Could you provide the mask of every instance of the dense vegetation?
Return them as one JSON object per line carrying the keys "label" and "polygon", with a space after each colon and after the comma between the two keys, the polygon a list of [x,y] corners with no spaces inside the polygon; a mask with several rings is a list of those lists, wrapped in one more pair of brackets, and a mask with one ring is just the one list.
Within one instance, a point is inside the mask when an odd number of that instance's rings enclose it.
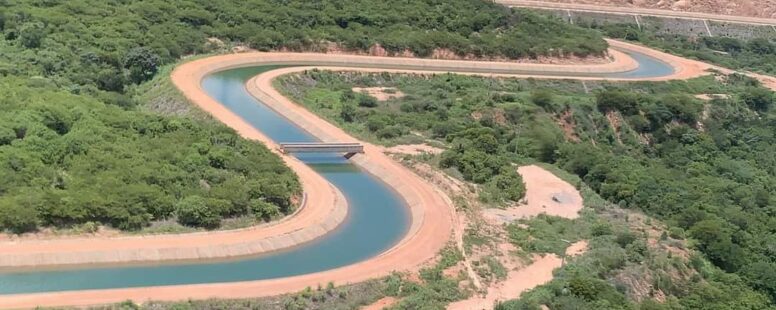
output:
{"label": "dense vegetation", "polygon": [[743,39],[721,36],[708,37],[710,36],[695,37],[668,33],[659,28],[653,27],[646,27],[639,29],[636,25],[628,24],[618,24],[598,25],[592,24],[591,27],[600,29],[605,35],[609,37],[634,41],[679,55],[719,65],[730,69],[745,70],[770,74],[776,74],[776,36]]}
{"label": "dense vegetation", "polygon": [[[652,309],[762,309],[776,300],[775,221],[776,200],[772,194],[776,187],[776,112],[773,93],[760,87],[756,81],[740,75],[660,83],[586,83],[594,92],[586,94],[579,82],[473,78],[448,74],[423,77],[381,74],[333,73],[310,71],[305,74],[285,77],[278,82],[288,94],[359,135],[384,143],[418,142],[443,143],[448,149],[441,157],[441,167],[452,167],[466,179],[477,180],[464,172],[466,166],[446,165],[444,160],[454,152],[470,150],[485,151],[493,144],[492,154],[509,162],[519,162],[531,159],[554,164],[572,173],[602,197],[625,208],[642,210],[665,221],[672,238],[687,238],[700,254],[690,265],[699,274],[688,282],[663,291],[676,298],[669,304],[643,306]],[[365,100],[349,99],[348,88],[352,87],[393,86],[407,96],[358,108],[354,106]],[[611,275],[607,270],[585,272],[585,283],[611,292],[582,298],[607,300],[606,305],[618,304],[622,294],[603,286]],[[473,140],[486,145],[455,143],[462,133],[478,133],[484,135]],[[707,102],[694,98],[693,94],[724,94]],[[554,291],[560,299],[569,282],[556,282]],[[627,252],[630,242],[623,241],[618,250]],[[603,235],[617,237],[616,229]],[[381,131],[386,128],[395,128],[387,135]],[[535,250],[547,250],[546,246],[534,246]],[[605,305],[593,301],[589,307]],[[703,264],[706,259],[715,267]],[[634,308],[623,303],[625,309]]]}
{"label": "dense vegetation", "polygon": [[[242,1],[112,1],[0,0],[0,76],[3,90],[0,156],[3,160],[0,190],[0,230],[23,232],[49,226],[91,231],[104,224],[131,231],[170,219],[184,225],[211,228],[224,224],[222,218],[267,218],[293,210],[291,197],[299,192],[299,184],[281,162],[262,147],[240,140],[233,132],[198,115],[179,100],[168,100],[170,83],[159,77],[159,72],[187,55],[227,51],[229,46],[243,44],[261,50],[279,49],[324,51],[333,43],[341,49],[366,50],[378,44],[391,53],[409,52],[426,57],[436,48],[444,48],[460,55],[503,57],[572,56],[601,55],[607,46],[599,34],[532,13],[510,9],[484,1],[284,1],[264,0]],[[181,230],[180,226],[155,225],[154,230]],[[152,98],[147,94],[160,94],[166,98]],[[153,114],[138,111],[158,111]]]}
{"label": "dense vegetation", "polygon": [[84,86],[92,86],[103,90],[120,92],[129,84],[149,79],[161,64],[177,61],[181,56],[208,51],[207,38],[212,37],[227,41],[244,42],[257,49],[323,50],[328,42],[341,43],[345,49],[365,50],[378,43],[390,52],[412,51],[419,56],[428,56],[434,48],[447,48],[459,54],[502,56],[513,58],[546,55],[602,55],[607,45],[596,32],[567,25],[561,21],[524,11],[511,10],[499,5],[483,1],[299,1],[256,0],[252,1],[178,1],[174,4],[163,1],[101,1],[95,0],[55,1],[12,0],[1,3],[0,28],[5,37],[0,42],[0,74],[42,75],[56,80],[58,84],[75,91]]}
{"label": "dense vegetation", "polygon": [[0,193],[0,228],[18,232],[30,231],[42,226],[68,227],[87,222],[105,223],[124,230],[135,230],[147,226],[152,222],[176,217],[181,224],[210,228],[218,227],[223,217],[233,217],[251,214],[259,218],[270,218],[292,210],[291,195],[299,193],[300,188],[295,176],[265,147],[242,139],[230,129],[213,123],[199,124],[185,118],[162,117],[105,105],[92,98],[66,93],[43,79],[6,78],[0,81],[0,88],[8,90],[0,100]]}
{"label": "dense vegetation", "polygon": [[[491,115],[481,115],[480,122],[471,122],[473,107],[487,103],[480,101],[489,95],[487,89],[479,89],[460,98],[450,93],[465,87],[451,82],[455,77],[431,79],[414,86],[410,84],[415,81],[399,78],[398,84],[402,90],[410,90],[413,95],[379,104],[373,97],[360,93],[354,93],[351,89],[352,85],[371,86],[387,83],[394,84],[393,76],[389,75],[341,75],[327,71],[314,70],[300,77],[290,76],[282,77],[277,83],[285,92],[314,111],[356,134],[362,139],[385,144],[423,142],[426,138],[443,141],[451,147],[442,154],[440,166],[444,168],[452,168],[466,180],[483,185],[481,199],[486,202],[517,201],[523,197],[525,189],[521,176],[511,166],[502,146],[516,138],[515,132],[488,122],[494,122]],[[509,97],[496,94],[496,98]]]}

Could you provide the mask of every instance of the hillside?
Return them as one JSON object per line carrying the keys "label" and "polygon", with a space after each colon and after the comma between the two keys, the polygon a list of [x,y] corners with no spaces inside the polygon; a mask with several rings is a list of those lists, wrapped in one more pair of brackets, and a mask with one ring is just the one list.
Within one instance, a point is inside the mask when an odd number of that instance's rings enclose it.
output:
{"label": "hillside", "polygon": [[[378,45],[389,54],[411,54],[422,58],[442,49],[458,57],[535,58],[546,56],[577,57],[602,56],[608,46],[598,32],[569,25],[561,21],[483,1],[421,1],[389,3],[368,0],[348,2],[330,1],[219,0],[215,1],[126,1],[110,2],[91,0],[61,1],[8,0],[0,3],[0,87],[12,95],[3,97],[0,103],[4,121],[0,128],[0,162],[11,164],[0,166],[0,231],[21,232],[55,229],[92,231],[103,225],[122,230],[140,230],[171,222],[193,227],[217,228],[223,219],[268,218],[292,211],[292,197],[300,192],[298,181],[280,161],[263,146],[240,139],[234,132],[206,118],[180,100],[161,76],[164,69],[191,55],[228,52],[231,46],[247,46],[258,50],[327,51],[332,45],[347,52],[365,52]],[[145,94],[149,84],[158,85],[152,93],[168,94],[158,99]],[[245,187],[265,183],[261,191]],[[98,169],[88,166],[100,162]],[[223,139],[207,139],[214,135]]]}
{"label": "hillside", "polygon": [[776,18],[776,0],[545,0],[549,2],[570,3],[600,5],[608,5],[620,7],[634,7],[656,9],[662,9],[678,11],[698,12],[768,18]]}
{"label": "hillside", "polygon": [[[524,196],[523,179],[507,167],[536,161],[557,166],[584,193],[589,213],[571,222],[554,218],[520,222],[506,226],[513,243],[525,252],[558,253],[567,245],[558,242],[561,238],[573,242],[590,237],[590,253],[563,271],[566,276],[523,296],[523,300],[504,304],[501,309],[539,309],[539,304],[555,309],[770,309],[776,294],[773,254],[773,192],[776,179],[774,152],[774,94],[747,77],[736,74],[668,82],[587,82],[585,88],[579,82],[476,78],[451,75],[419,76],[312,71],[280,78],[276,83],[288,96],[364,140],[390,145],[426,143],[446,148],[439,154],[413,157],[459,181],[475,184],[480,202],[505,209]],[[381,101],[369,100],[364,94],[352,92],[353,86],[359,89],[381,87],[401,96]],[[483,262],[477,268],[483,275],[498,274],[500,269]],[[469,226],[475,235],[499,228],[492,225]],[[651,217],[642,221],[630,213],[638,210]],[[494,240],[490,237],[467,237],[471,240]],[[419,302],[409,298],[402,305]],[[571,287],[572,297],[562,292]]]}

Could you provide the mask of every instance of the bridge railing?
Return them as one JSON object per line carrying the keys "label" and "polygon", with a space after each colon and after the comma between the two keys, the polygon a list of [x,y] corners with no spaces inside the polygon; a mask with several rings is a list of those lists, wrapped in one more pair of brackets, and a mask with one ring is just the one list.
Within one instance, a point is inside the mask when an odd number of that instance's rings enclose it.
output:
{"label": "bridge railing", "polygon": [[358,143],[326,143],[322,142],[300,143],[295,142],[293,143],[281,143],[279,144],[281,152],[288,154],[289,153],[345,153],[345,157],[349,158],[358,153],[364,153],[364,148],[362,144]]}

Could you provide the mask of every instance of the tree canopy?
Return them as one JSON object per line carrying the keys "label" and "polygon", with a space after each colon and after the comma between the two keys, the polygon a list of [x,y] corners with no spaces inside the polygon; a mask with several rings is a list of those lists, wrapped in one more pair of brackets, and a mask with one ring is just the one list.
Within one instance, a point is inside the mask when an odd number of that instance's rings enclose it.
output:
{"label": "tree canopy", "polygon": [[[776,276],[775,228],[776,224],[776,120],[773,92],[758,85],[757,81],[738,74],[660,83],[629,83],[587,82],[588,95],[579,82],[481,78],[444,74],[419,76],[386,74],[310,71],[281,78],[280,84],[289,95],[365,139],[387,144],[400,143],[444,143],[448,149],[439,156],[438,163],[454,176],[485,185],[483,192],[510,193],[510,178],[511,164],[538,161],[554,164],[573,174],[603,198],[624,208],[639,209],[669,224],[667,235],[691,239],[695,249],[718,269],[711,272],[699,262],[695,268],[706,274],[703,281],[690,284],[691,288],[674,290],[677,299],[664,306],[648,305],[657,309],[752,309],[772,306],[776,296],[772,279]],[[622,295],[610,286],[601,284],[608,274],[590,276],[586,273],[571,279],[563,279],[547,289],[558,294],[550,304],[545,289],[535,296],[556,308],[577,304],[583,309],[616,306],[624,309],[635,309],[636,305],[621,303]],[[406,96],[380,102],[374,107],[359,107],[347,121],[332,112],[355,99],[342,95],[354,87],[395,87]],[[635,236],[617,235],[618,248],[633,259],[646,254],[642,244],[633,244]],[[702,101],[692,95],[709,94],[726,94],[711,101]],[[509,303],[502,309],[535,309],[524,303]],[[382,131],[394,127],[401,128],[387,137]],[[572,290],[574,298],[561,294],[561,290]],[[522,235],[516,238],[526,243],[532,239]],[[611,235],[603,229],[596,234]]]}
{"label": "tree canopy", "polygon": [[[242,139],[233,131],[222,125],[210,122],[202,124],[186,118],[162,117],[143,112],[127,111],[115,106],[106,105],[90,97],[70,94],[42,81],[6,78],[0,81],[0,88],[6,91],[0,100],[0,197],[0,228],[22,233],[43,226],[67,227],[92,221],[127,230],[135,230],[149,225],[152,221],[177,218],[182,224],[210,228],[217,227],[222,218],[251,214],[264,218],[292,211],[291,198],[301,190],[295,175],[280,160],[262,145]],[[253,200],[266,201],[257,207]]]}

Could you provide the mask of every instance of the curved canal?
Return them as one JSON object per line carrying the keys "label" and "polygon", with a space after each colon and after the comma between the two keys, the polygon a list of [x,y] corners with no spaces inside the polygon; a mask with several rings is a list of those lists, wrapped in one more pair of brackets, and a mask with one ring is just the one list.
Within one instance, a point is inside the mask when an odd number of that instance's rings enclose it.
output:
{"label": "curved canal", "polygon": [[[312,242],[293,248],[256,257],[248,257],[237,260],[195,263],[180,263],[145,266],[122,266],[99,268],[92,267],[49,271],[37,271],[13,272],[0,274],[0,294],[28,293],[35,292],[133,287],[243,281],[285,277],[327,270],[355,263],[375,256],[397,243],[407,231],[409,226],[409,213],[403,202],[388,186],[335,154],[307,154],[298,156],[343,192],[349,204],[348,219],[334,231]],[[260,73],[277,68],[272,66],[262,66],[227,70],[212,74],[202,81],[203,88],[214,98],[269,137],[278,142],[312,142],[316,139],[248,94],[244,86],[247,80]],[[666,63],[643,54],[627,51],[639,64],[639,68],[628,72],[605,75],[591,75],[597,77],[626,78],[637,79],[663,76],[673,73],[673,68]]]}

